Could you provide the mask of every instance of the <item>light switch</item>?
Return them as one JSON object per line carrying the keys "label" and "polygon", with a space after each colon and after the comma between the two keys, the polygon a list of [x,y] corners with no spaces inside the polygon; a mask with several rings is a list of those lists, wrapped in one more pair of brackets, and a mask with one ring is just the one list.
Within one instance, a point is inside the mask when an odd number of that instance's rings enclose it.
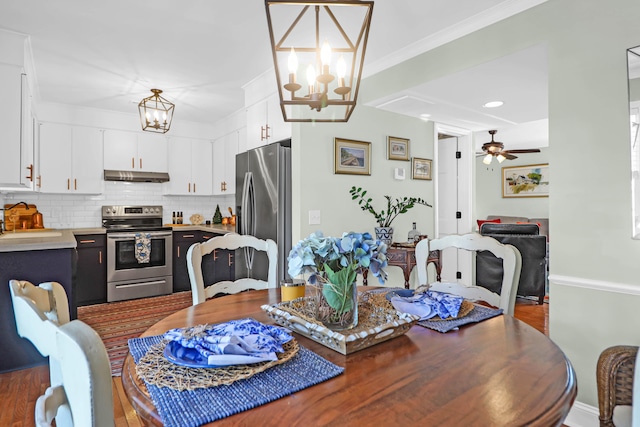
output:
{"label": "light switch", "polygon": [[310,210],[309,213],[309,225],[319,225],[321,222],[321,215],[320,210]]}

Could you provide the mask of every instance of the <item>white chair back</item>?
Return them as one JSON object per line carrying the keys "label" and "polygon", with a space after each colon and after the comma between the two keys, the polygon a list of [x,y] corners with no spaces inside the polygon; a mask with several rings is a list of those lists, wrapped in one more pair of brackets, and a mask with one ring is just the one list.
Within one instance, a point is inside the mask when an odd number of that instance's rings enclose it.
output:
{"label": "white chair back", "polygon": [[110,365],[106,349],[98,334],[91,327],[79,320],[75,320],[57,328],[53,332],[54,345],[49,356],[51,360],[57,362],[61,375],[59,382],[54,383],[36,400],[35,419],[37,427],[49,427],[55,418],[57,427],[109,427],[114,426],[113,400]]}
{"label": "white chair back", "polygon": [[[201,303],[219,293],[236,293],[249,289],[258,289],[275,288],[277,284],[277,261],[278,253],[276,244],[272,239],[262,240],[250,235],[242,235],[234,233],[214,237],[206,242],[193,244],[188,250],[186,259],[192,292],[193,306]],[[256,250],[266,252],[269,264],[267,281],[250,278],[240,278],[234,281],[222,281],[215,283],[205,283],[202,268],[203,257],[217,250],[235,250],[240,248],[252,248]]]}
{"label": "white chair back", "polygon": [[458,283],[451,283],[435,282],[430,284],[430,290],[452,293],[476,301],[483,301],[503,309],[505,314],[513,315],[522,262],[520,253],[513,245],[503,245],[495,239],[474,233],[462,235],[450,235],[442,238],[429,241],[425,239],[416,244],[416,264],[418,268],[418,278],[420,286],[428,283],[427,272],[426,268],[429,251],[438,250],[442,251],[447,248],[454,248],[477,252],[487,250],[503,260],[503,279],[500,294],[496,294],[481,286],[474,285],[470,286]]}
{"label": "white chair back", "polygon": [[29,340],[44,357],[49,356],[52,342],[52,328],[65,324],[69,322],[69,311],[68,300],[64,288],[58,282],[48,282],[35,286],[28,281],[10,280],[9,286],[18,335]]}

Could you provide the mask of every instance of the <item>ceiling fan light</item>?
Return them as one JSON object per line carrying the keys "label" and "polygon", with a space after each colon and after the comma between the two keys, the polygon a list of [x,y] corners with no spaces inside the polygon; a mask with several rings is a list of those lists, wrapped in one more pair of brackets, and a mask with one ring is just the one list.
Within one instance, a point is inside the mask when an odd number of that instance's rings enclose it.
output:
{"label": "ceiling fan light", "polygon": [[506,157],[501,154],[498,154],[497,157],[498,162],[501,163],[505,160],[506,160]]}
{"label": "ceiling fan light", "polygon": [[484,157],[483,162],[485,165],[489,165],[491,163],[492,159],[493,156],[490,154],[488,154]]}

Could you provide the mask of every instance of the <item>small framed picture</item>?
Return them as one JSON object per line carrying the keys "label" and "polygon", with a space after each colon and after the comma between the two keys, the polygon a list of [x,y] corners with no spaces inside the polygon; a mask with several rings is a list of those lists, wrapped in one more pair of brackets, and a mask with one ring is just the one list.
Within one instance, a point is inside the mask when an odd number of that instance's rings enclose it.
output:
{"label": "small framed picture", "polygon": [[387,157],[388,160],[399,160],[408,161],[410,160],[409,153],[409,146],[410,140],[408,139],[393,137],[389,135],[387,139],[388,144]]}
{"label": "small framed picture", "polygon": [[549,197],[549,164],[535,164],[529,165],[506,167],[502,167],[502,198],[508,198],[543,197]]}
{"label": "small framed picture", "polygon": [[338,138],[334,138],[334,174],[341,174],[370,175],[371,149],[371,143],[367,142]]}
{"label": "small framed picture", "polygon": [[412,179],[428,180],[432,180],[432,159],[426,159],[413,157],[412,160]]}

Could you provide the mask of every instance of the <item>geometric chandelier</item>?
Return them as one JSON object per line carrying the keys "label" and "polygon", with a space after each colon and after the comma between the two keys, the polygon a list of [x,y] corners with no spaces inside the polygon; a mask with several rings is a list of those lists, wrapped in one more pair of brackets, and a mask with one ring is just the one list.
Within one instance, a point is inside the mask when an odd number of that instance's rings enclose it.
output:
{"label": "geometric chandelier", "polygon": [[147,131],[161,133],[166,133],[170,129],[175,105],[164,98],[160,96],[163,90],[155,89],[151,89],[153,95],[147,98],[145,98],[138,104],[142,128],[143,131]]}
{"label": "geometric chandelier", "polygon": [[281,110],[285,122],[347,122],[356,105],[374,1],[337,1],[327,0],[305,1],[265,0],[266,12]]}

